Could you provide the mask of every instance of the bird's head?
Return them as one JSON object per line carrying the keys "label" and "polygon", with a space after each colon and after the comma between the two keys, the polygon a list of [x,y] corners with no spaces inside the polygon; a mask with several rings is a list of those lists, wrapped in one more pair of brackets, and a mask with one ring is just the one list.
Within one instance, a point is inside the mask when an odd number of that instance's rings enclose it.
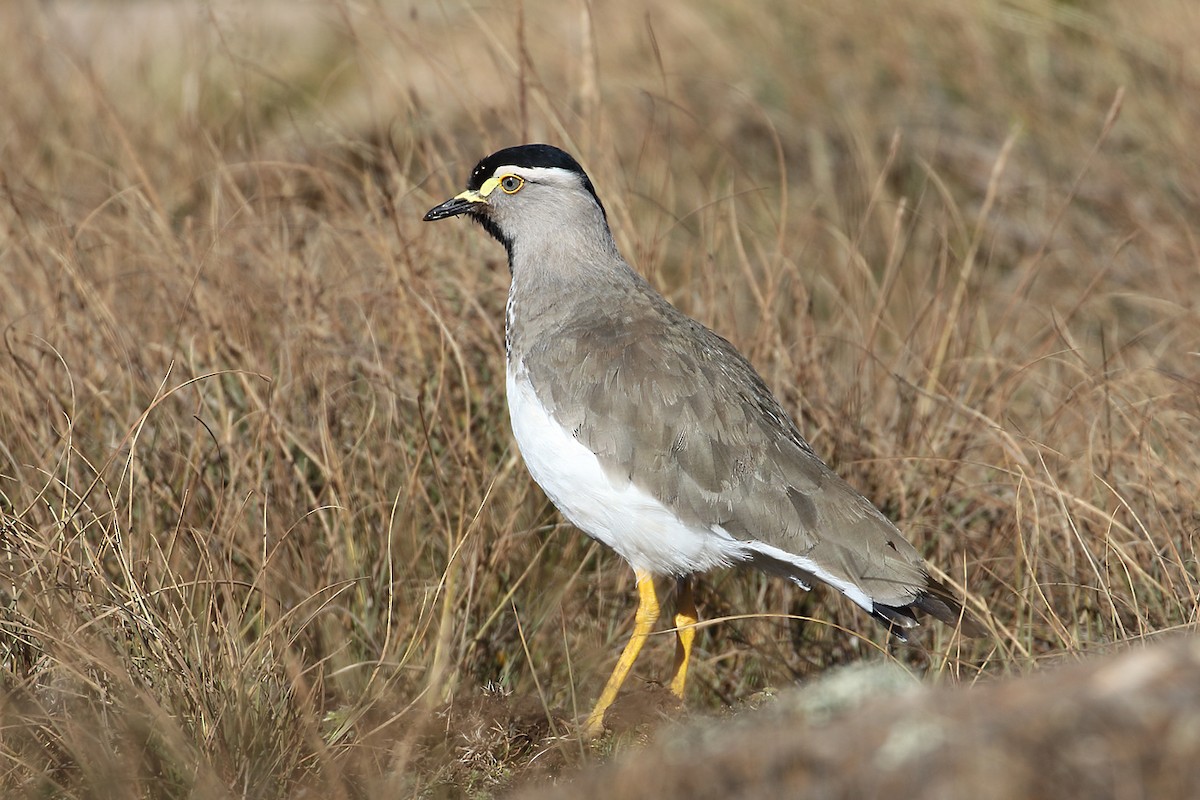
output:
{"label": "bird's head", "polygon": [[577,161],[563,150],[547,144],[529,144],[502,149],[481,160],[470,173],[466,190],[430,210],[423,218],[427,222],[465,214],[476,220],[508,250],[511,262],[515,244],[529,237],[591,234],[610,240],[605,212],[590,180]]}

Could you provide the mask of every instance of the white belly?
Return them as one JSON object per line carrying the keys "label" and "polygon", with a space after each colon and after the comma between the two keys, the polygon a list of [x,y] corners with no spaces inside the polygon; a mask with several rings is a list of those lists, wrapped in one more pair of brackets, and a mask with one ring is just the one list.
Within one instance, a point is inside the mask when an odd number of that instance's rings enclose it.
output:
{"label": "white belly", "polygon": [[507,396],[513,433],[530,474],[565,517],[581,530],[615,550],[636,569],[656,574],[683,575],[729,565],[747,558],[750,548],[722,530],[687,525],[659,501],[631,483],[617,484],[606,475],[597,457],[549,415],[536,396],[521,364],[510,364],[507,375]]}

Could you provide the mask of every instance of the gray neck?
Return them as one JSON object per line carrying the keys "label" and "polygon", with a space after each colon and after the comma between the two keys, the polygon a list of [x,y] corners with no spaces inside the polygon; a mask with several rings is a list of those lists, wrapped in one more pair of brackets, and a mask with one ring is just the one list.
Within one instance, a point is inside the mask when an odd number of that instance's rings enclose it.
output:
{"label": "gray neck", "polygon": [[[552,214],[524,213],[511,239],[510,264],[512,275],[506,318],[506,342],[510,359],[523,359],[528,342],[539,341],[564,324],[594,310],[598,296],[617,302],[633,293],[639,293],[644,281],[621,257],[599,207],[586,198],[573,208],[558,209]],[[586,218],[582,224],[567,224],[572,214]]]}

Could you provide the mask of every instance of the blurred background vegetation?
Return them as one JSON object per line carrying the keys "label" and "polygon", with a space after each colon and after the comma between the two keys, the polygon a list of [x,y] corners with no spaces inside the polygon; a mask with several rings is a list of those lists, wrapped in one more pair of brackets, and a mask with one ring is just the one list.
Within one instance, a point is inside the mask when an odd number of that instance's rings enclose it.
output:
{"label": "blurred background vegetation", "polygon": [[[563,522],[526,475],[509,436],[503,393],[504,252],[471,224],[422,225],[423,211],[459,190],[475,160],[504,145],[548,140],[578,156],[603,197],[623,253],[674,302],[735,342],[759,368],[822,455],[894,518],[990,630],[977,641],[931,625],[900,648],[841,598],[745,573],[712,574],[700,583],[703,629],[687,705],[693,713],[746,705],[844,662],[890,661],[928,682],[979,682],[1196,626],[1200,469],[1200,79],[1200,7],[1188,0],[967,0],[652,4],[644,0],[500,3],[12,0],[0,8],[0,784],[8,797],[279,797],[478,796],[562,775],[654,732],[654,712],[592,747],[578,740],[577,715],[591,705],[627,633],[634,602],[628,567]],[[665,679],[672,640],[653,641],[634,672],[642,683]]]}

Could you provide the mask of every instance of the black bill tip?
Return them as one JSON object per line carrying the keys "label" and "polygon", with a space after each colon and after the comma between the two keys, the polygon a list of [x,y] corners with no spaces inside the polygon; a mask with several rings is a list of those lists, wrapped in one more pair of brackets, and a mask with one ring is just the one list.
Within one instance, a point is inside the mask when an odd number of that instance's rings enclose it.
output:
{"label": "black bill tip", "polygon": [[479,205],[479,201],[472,200],[461,196],[456,196],[429,210],[423,218],[423,222],[434,221],[468,213]]}

